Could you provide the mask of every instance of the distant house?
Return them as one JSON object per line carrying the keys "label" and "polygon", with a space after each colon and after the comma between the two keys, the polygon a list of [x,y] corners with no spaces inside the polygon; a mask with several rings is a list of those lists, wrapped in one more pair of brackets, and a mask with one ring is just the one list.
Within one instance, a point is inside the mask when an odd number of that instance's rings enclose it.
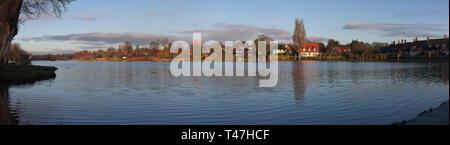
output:
{"label": "distant house", "polygon": [[350,47],[346,46],[338,46],[340,47],[335,47],[335,51],[340,54],[344,54],[350,52]]}
{"label": "distant house", "polygon": [[302,48],[299,50],[298,51],[300,56],[303,57],[317,57],[319,54],[319,43],[304,43],[304,48]]}
{"label": "distant house", "polygon": [[277,49],[275,50],[274,50],[273,54],[285,54],[286,52],[286,50],[282,49]]}
{"label": "distant house", "polygon": [[383,51],[389,55],[394,55],[401,54],[402,56],[406,56],[427,55],[449,55],[449,50],[448,48],[449,44],[449,40],[447,36],[446,36],[442,39],[431,39],[427,38],[426,40],[422,40],[420,41],[416,38],[411,42],[407,42],[406,40],[402,40],[397,43],[396,44],[394,40],[391,44],[384,47]]}
{"label": "distant house", "polygon": [[273,54],[286,54],[288,52],[289,46],[286,44],[279,44],[278,49],[274,50]]}

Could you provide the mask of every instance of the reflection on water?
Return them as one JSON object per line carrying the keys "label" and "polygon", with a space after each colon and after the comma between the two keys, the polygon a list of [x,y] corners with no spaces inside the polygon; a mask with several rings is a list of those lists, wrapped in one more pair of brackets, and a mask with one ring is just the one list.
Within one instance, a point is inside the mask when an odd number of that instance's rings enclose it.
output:
{"label": "reflection on water", "polygon": [[303,101],[305,98],[305,88],[306,90],[305,82],[304,71],[303,67],[303,63],[293,63],[293,70],[292,72],[294,89],[295,99],[297,104],[303,103]]}
{"label": "reflection on water", "polygon": [[4,85],[0,85],[0,125],[10,125],[15,124],[15,120],[11,113],[11,111],[9,107],[9,98],[8,87]]}
{"label": "reflection on water", "polygon": [[[38,82],[31,86],[12,86],[9,91],[9,106],[14,112],[19,124],[386,124],[411,118],[415,116],[422,111],[448,100],[448,63],[416,63],[354,62],[284,62],[279,64],[279,78],[278,85],[273,88],[258,88],[260,77],[173,77],[169,71],[169,62],[93,62],[59,61],[54,62],[40,61],[32,63],[39,65],[49,65],[58,67],[57,76],[54,80]],[[8,93],[8,89],[1,89],[4,92]]]}

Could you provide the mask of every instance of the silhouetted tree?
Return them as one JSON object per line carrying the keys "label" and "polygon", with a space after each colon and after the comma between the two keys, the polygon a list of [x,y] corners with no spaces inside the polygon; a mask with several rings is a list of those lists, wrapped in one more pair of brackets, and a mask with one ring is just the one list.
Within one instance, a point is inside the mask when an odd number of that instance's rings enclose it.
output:
{"label": "silhouetted tree", "polygon": [[336,40],[332,39],[329,39],[328,42],[326,52],[333,52],[336,47],[340,46],[340,42]]}
{"label": "silhouetted tree", "polygon": [[386,44],[382,42],[373,42],[371,46],[372,46],[372,49],[368,51],[371,53],[380,53],[382,48],[386,46]]}
{"label": "silhouetted tree", "polygon": [[352,41],[349,45],[352,53],[359,54],[363,54],[370,53],[374,52],[374,47],[371,45],[367,43],[360,41],[356,40],[352,40]]}
{"label": "silhouetted tree", "polygon": [[326,47],[324,43],[320,42],[319,43],[319,50],[321,53],[326,52],[327,47]]}

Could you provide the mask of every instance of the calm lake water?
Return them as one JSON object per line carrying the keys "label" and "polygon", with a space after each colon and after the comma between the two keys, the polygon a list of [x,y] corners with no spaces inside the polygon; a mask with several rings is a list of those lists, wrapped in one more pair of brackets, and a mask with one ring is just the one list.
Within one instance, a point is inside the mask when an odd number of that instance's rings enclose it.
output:
{"label": "calm lake water", "polygon": [[355,124],[361,125],[380,124],[389,124],[414,117],[419,113],[430,108],[438,106],[449,99],[449,88],[448,81],[449,63],[347,62],[279,62],[279,78],[278,85],[274,88],[259,88],[259,77],[184,77],[174,78],[169,71],[169,62],[120,62],[34,61],[35,65],[55,66],[59,68],[55,79],[37,82],[31,85],[13,86],[9,87],[9,108],[17,118],[19,124],[142,124],[154,125],[163,124],[169,125],[180,124],[190,125],[205,124],[230,125],[234,124],[281,125],[287,124],[296,125],[332,125]]}

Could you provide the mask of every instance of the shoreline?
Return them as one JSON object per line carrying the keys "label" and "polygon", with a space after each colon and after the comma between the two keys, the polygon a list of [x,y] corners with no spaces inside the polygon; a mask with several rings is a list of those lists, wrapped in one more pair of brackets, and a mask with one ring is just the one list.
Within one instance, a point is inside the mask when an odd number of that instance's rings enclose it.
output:
{"label": "shoreline", "polygon": [[[278,62],[306,62],[310,61],[323,62],[447,62],[450,60],[448,59],[404,59],[396,60],[398,59],[377,60],[363,60],[343,59],[327,59],[311,58],[295,60],[282,58],[284,59],[279,59]],[[147,58],[143,59],[139,58],[131,58],[125,59],[115,58],[107,59],[101,58],[103,59],[79,59],[49,60],[43,60],[37,59],[31,61],[90,61],[95,62],[95,61],[116,62],[171,62],[172,60],[173,59],[163,58]],[[243,62],[248,62],[246,58]],[[268,63],[271,60],[267,60]],[[189,62],[193,62],[192,60]],[[232,61],[235,62],[237,61]]]}
{"label": "shoreline", "polygon": [[11,111],[9,107],[9,87],[11,86],[18,85],[31,84],[38,81],[51,79],[56,77],[56,72],[57,68],[52,66],[23,65],[7,64],[2,64],[0,67],[0,125],[16,125],[17,121],[14,114]]}
{"label": "shoreline", "polygon": [[406,121],[407,120],[403,120],[402,122],[396,122],[391,125],[449,125],[449,101],[446,101],[435,108],[431,108],[420,113],[415,117]]}
{"label": "shoreline", "polygon": [[430,109],[421,113],[417,116],[405,122],[405,125],[449,125],[449,101],[442,103],[441,105],[433,109]]}

